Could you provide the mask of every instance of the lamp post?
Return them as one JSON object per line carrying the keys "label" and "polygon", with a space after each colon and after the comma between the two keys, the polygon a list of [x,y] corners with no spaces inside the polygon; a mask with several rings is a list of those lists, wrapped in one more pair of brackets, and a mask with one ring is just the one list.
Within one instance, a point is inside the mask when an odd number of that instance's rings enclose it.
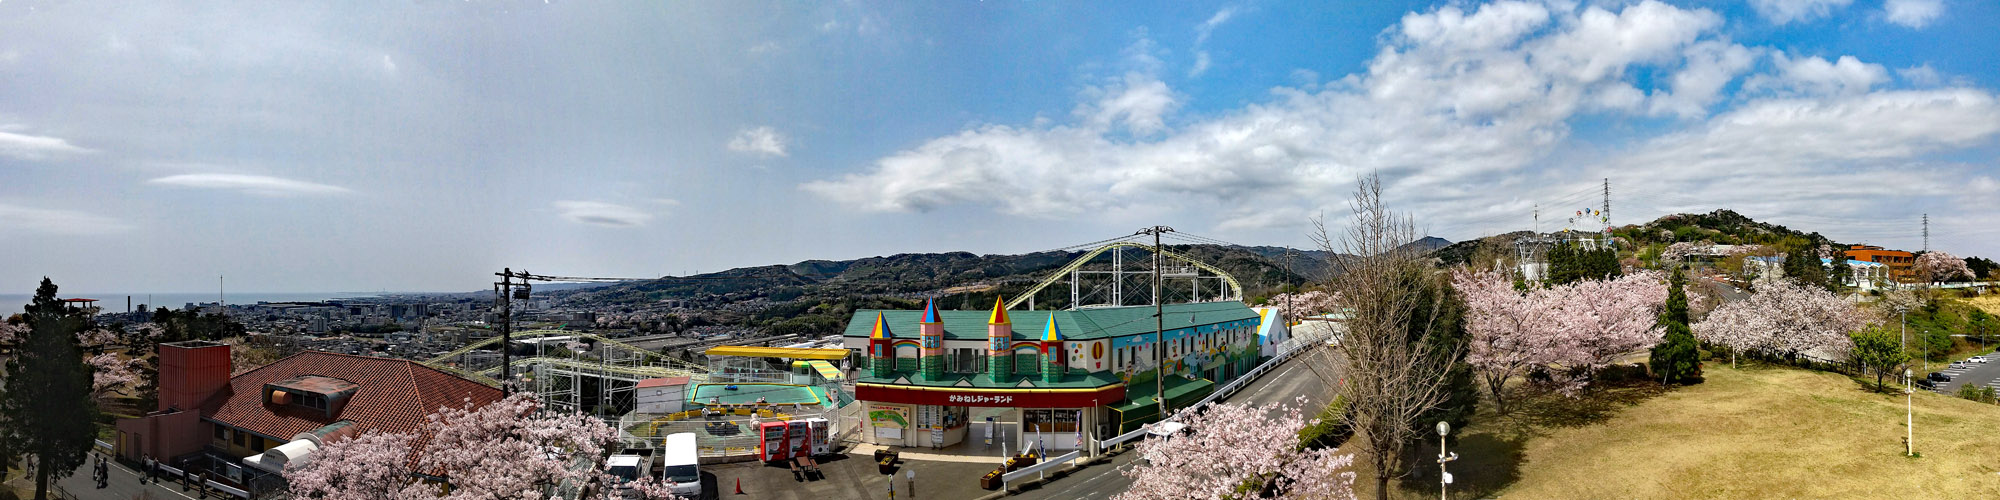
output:
{"label": "lamp post", "polygon": [[1457,459],[1456,453],[1446,453],[1446,437],[1450,431],[1451,425],[1445,421],[1438,421],[1436,428],[1440,437],[1440,452],[1438,458],[1441,474],[1440,500],[1447,500],[1448,485],[1452,482],[1452,477],[1446,469],[1446,464]]}
{"label": "lamp post", "polygon": [[1904,374],[1906,383],[1906,456],[1914,457],[1913,444],[1913,394],[1914,392],[1912,383],[1913,372],[1907,367]]}

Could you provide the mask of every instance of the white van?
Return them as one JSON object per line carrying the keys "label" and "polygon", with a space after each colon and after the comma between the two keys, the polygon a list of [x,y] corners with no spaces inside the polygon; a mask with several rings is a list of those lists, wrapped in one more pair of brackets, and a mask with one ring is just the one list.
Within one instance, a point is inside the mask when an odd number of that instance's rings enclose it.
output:
{"label": "white van", "polygon": [[662,463],[660,480],[673,483],[672,492],[676,495],[692,498],[698,498],[702,492],[696,436],[694,433],[676,433],[667,436],[657,454],[662,457]]}

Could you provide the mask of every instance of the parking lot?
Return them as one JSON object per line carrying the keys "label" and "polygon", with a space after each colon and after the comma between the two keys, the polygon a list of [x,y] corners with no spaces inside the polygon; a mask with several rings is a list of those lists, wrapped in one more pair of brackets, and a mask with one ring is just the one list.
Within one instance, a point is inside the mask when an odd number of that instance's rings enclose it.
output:
{"label": "parking lot", "polygon": [[[1957,368],[1947,367],[1933,371],[1949,375],[1953,378],[1949,382],[1939,383],[1933,390],[1942,394],[1955,395],[1961,387],[1968,385],[1992,387],[2000,391],[2000,359],[1991,359],[1986,363],[1974,363]],[[1987,353],[1988,358],[1994,358],[1995,354]],[[1921,377],[1928,374],[1917,374]]]}

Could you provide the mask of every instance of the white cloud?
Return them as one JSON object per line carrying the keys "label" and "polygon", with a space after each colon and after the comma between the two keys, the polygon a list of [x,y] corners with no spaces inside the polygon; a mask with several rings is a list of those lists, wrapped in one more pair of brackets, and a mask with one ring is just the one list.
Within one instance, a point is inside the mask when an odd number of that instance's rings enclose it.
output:
{"label": "white cloud", "polygon": [[1212,60],[1210,53],[1205,48],[1206,43],[1216,28],[1225,23],[1235,16],[1237,10],[1233,5],[1220,9],[1204,22],[1197,25],[1195,29],[1197,34],[1194,49],[1196,61],[1188,73],[1190,77],[1200,76],[1211,66]]}
{"label": "white cloud", "polygon": [[133,227],[114,218],[76,211],[30,207],[6,204],[0,204],[0,232],[17,230],[38,233],[76,235],[93,235],[117,233],[129,230]]}
{"label": "white cloud", "polygon": [[281,197],[303,195],[336,195],[350,193],[350,188],[270,176],[220,173],[201,173],[176,175],[150,179],[148,183],[157,185],[203,189],[231,190],[265,197]]}
{"label": "white cloud", "polygon": [[[1361,73],[1274,91],[1267,101],[1184,119],[1173,115],[1182,103],[1172,88],[1140,71],[1102,89],[1086,92],[1069,122],[977,125],[877,159],[857,172],[803,184],[802,190],[858,210],[895,212],[926,211],[970,204],[1012,215],[1055,218],[1113,213],[1140,206],[1214,219],[1217,228],[1231,231],[1300,226],[1317,213],[1344,213],[1343,196],[1358,175],[1381,172],[1395,207],[1419,215],[1445,235],[1462,237],[1528,228],[1531,209],[1611,177],[1622,217],[1656,216],[1668,205],[1703,211],[1789,200],[1794,213],[1865,213],[1907,203],[1912,193],[1950,194],[1953,172],[1969,167],[1933,162],[1930,156],[1992,143],[2000,133],[2000,109],[1991,93],[1980,89],[1882,90],[1886,69],[1851,58],[1789,57],[1773,48],[1738,45],[1725,38],[1722,18],[1713,12],[1645,1],[1614,10],[1592,5],[1567,8],[1539,2],[1499,2],[1468,11],[1449,6],[1402,18]],[[1632,144],[1580,145],[1571,136],[1572,123],[1585,116],[1609,115],[1611,120],[1661,114],[1688,119],[1653,137],[1637,136]],[[1774,54],[1768,71],[1758,69],[1763,54]]]}
{"label": "white cloud", "polygon": [[1100,129],[1120,124],[1129,132],[1141,135],[1151,134],[1165,129],[1165,116],[1179,106],[1179,99],[1165,83],[1149,76],[1136,73],[1128,73],[1120,82],[1104,88],[1093,88],[1085,93],[1100,97],[1095,102],[1079,105],[1075,113],[1084,118],[1092,127]]}
{"label": "white cloud", "polygon": [[1942,15],[1944,9],[1943,0],[1887,0],[1884,5],[1885,19],[1890,22],[1915,29],[1921,29],[1929,23]]}
{"label": "white cloud", "polygon": [[1835,10],[1846,7],[1853,0],[1749,0],[1756,11],[1771,22],[1780,25],[1796,21],[1807,21],[1828,16]]}
{"label": "white cloud", "polygon": [[768,40],[749,47],[746,51],[750,54],[755,55],[765,54],[779,50],[782,46],[777,42]]}
{"label": "white cloud", "polygon": [[1879,64],[1864,63],[1852,56],[1840,56],[1834,63],[1818,57],[1789,58],[1782,53],[1774,53],[1772,59],[1779,72],[1775,75],[1758,75],[1745,82],[1746,90],[1771,90],[1782,94],[1815,96],[1838,95],[1850,95],[1863,93],[1888,80],[1888,71]]}
{"label": "white cloud", "polygon": [[788,155],[787,138],[768,125],[741,130],[727,145],[728,149],[732,151],[747,153],[763,157],[784,157]]}
{"label": "white cloud", "polygon": [[398,72],[398,67],[391,55],[384,54],[381,60],[381,64],[384,72],[390,74],[394,74]]}
{"label": "white cloud", "polygon": [[1715,40],[1696,43],[1686,51],[1684,66],[1670,78],[1671,91],[1658,93],[1653,96],[1650,111],[1656,114],[1671,114],[1692,118],[1706,116],[1708,107],[1715,102],[1726,85],[1751,68],[1756,58],[1755,52],[1743,46]]}
{"label": "white cloud", "polygon": [[1934,68],[1928,64],[1917,66],[1897,69],[1897,74],[1910,85],[1923,87],[1936,86],[1945,81],[1943,75]]}
{"label": "white cloud", "polygon": [[612,227],[634,227],[643,225],[654,217],[652,214],[627,206],[597,201],[557,201],[552,204],[558,211],[560,216],[575,223]]}
{"label": "white cloud", "polygon": [[25,160],[47,160],[94,152],[93,150],[76,146],[61,138],[26,134],[13,131],[0,131],[0,155]]}

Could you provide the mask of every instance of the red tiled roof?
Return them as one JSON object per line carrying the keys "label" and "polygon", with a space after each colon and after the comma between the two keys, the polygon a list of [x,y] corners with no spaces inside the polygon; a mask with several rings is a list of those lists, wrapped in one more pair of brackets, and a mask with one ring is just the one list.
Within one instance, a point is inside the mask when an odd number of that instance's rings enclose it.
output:
{"label": "red tiled roof", "polygon": [[[203,403],[200,413],[206,418],[270,437],[287,440],[297,434],[311,431],[340,420],[354,421],[353,435],[357,436],[373,431],[420,434],[413,447],[420,450],[430,433],[421,432],[427,416],[442,407],[461,407],[468,397],[475,407],[499,401],[504,397],[499,389],[405,360],[307,351],[231,377],[229,385]],[[355,383],[359,387],[338,414],[329,417],[323,411],[289,405],[266,404],[260,392],[265,385],[304,375],[331,377]]]}
{"label": "red tiled roof", "polygon": [[666,386],[685,385],[690,381],[690,377],[671,377],[667,378],[657,378],[642,380],[635,384],[635,388],[665,387]]}

